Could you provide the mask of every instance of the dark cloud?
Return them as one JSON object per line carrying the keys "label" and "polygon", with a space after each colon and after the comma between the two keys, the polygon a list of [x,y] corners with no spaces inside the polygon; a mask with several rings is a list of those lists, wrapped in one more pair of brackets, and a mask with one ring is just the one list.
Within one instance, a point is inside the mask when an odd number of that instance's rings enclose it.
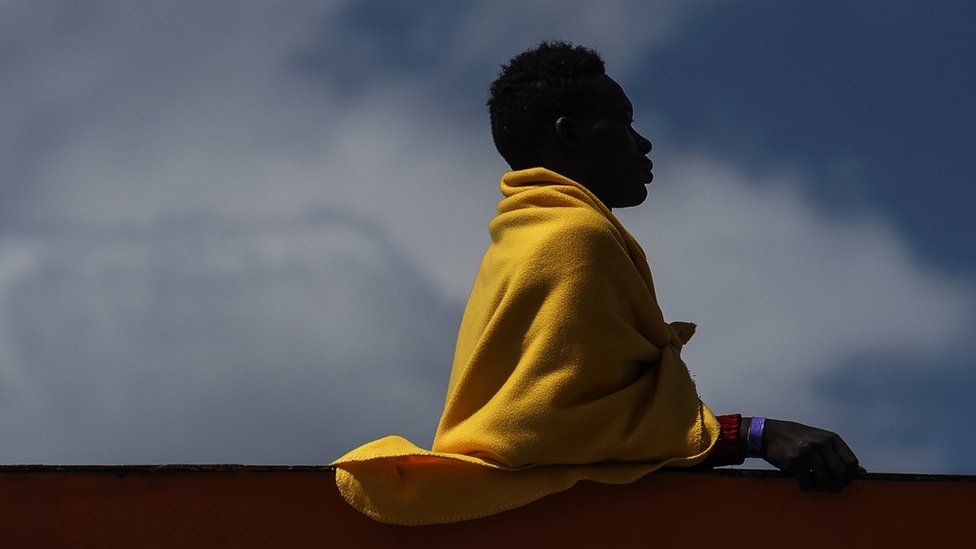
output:
{"label": "dark cloud", "polygon": [[671,139],[682,146],[705,147],[714,155],[759,168],[780,162],[797,166],[811,176],[805,190],[812,202],[828,213],[882,209],[897,225],[918,255],[941,267],[964,275],[976,268],[976,248],[971,243],[976,206],[976,189],[973,185],[976,107],[969,94],[976,85],[976,58],[972,36],[976,4],[960,2],[874,4],[833,0],[799,5],[771,2],[724,3],[698,13],[673,40],[646,54],[632,84],[641,90],[641,96],[660,111],[660,121]]}
{"label": "dark cloud", "polygon": [[[970,473],[976,460],[976,431],[958,427],[976,415],[972,395],[976,388],[976,370],[973,363],[976,352],[971,341],[966,341],[967,346],[949,353],[925,357],[906,357],[899,353],[881,352],[851,357],[838,371],[823,377],[817,387],[831,404],[844,416],[849,439],[857,443],[859,452],[866,457],[863,464],[871,470],[905,470],[906,454],[921,462],[928,460],[943,462],[946,470]],[[905,439],[905,448],[895,451],[883,442],[887,439]]]}

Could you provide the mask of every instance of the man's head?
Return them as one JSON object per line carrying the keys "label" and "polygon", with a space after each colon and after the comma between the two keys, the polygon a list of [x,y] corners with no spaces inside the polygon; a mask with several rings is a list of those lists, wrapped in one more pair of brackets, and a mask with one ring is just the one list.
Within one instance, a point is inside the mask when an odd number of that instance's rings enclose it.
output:
{"label": "man's head", "polygon": [[514,170],[540,166],[545,167],[583,184],[609,208],[632,206],[642,203],[647,195],[646,184],[652,180],[651,161],[645,156],[651,151],[651,143],[632,128],[633,106],[621,87],[605,73],[604,62],[594,50],[561,42],[542,42],[536,47],[517,55],[504,65],[498,78],[491,84],[488,102],[493,137],[497,150]]}

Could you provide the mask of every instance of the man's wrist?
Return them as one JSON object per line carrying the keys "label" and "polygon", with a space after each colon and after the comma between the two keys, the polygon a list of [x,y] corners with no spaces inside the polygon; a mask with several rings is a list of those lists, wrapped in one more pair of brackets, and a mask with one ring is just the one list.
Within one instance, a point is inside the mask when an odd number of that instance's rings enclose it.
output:
{"label": "man's wrist", "polygon": [[738,442],[739,446],[740,455],[744,456],[748,456],[748,435],[752,418],[748,417],[742,416],[740,421]]}
{"label": "man's wrist", "polygon": [[765,436],[764,427],[766,418],[758,416],[753,416],[750,420],[749,430],[747,438],[747,457],[754,457],[761,458],[765,456],[764,440]]}

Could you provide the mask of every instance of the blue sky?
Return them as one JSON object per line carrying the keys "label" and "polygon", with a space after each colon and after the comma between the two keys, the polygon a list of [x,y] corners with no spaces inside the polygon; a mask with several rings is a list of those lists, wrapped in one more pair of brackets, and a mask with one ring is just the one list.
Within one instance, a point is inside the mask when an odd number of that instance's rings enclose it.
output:
{"label": "blue sky", "polygon": [[976,19],[976,5],[966,2],[797,2],[728,3],[695,19],[678,39],[645,57],[646,72],[632,84],[648,92],[643,99],[660,109],[675,140],[687,146],[702,145],[729,157],[759,163],[791,161],[815,177],[808,192],[825,209],[881,208],[911,241],[915,253],[946,268],[965,273],[976,267],[976,248],[971,243],[976,191],[971,183],[976,134],[973,130],[976,108],[969,96],[976,83],[976,61],[970,24]]}
{"label": "blue sky", "polygon": [[561,38],[597,48],[634,103],[638,129],[654,142],[655,181],[645,205],[615,212],[647,250],[666,317],[696,322],[700,330],[684,354],[703,398],[714,409],[803,421],[840,432],[871,470],[975,473],[976,446],[971,395],[976,388],[974,192],[970,185],[976,116],[968,96],[976,78],[971,32],[976,10],[963,2],[612,2],[414,3],[288,1],[280,2],[7,2],[0,5],[0,95],[0,429],[5,463],[223,462],[326,463],[365,441],[395,432],[428,446],[441,409],[460,314],[487,240],[504,164],[492,147],[483,101],[500,63],[544,38]]}

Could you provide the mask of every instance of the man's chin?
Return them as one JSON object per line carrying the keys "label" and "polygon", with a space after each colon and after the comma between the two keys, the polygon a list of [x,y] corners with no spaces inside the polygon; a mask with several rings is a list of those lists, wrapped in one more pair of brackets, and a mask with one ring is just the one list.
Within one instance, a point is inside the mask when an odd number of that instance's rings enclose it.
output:
{"label": "man's chin", "polygon": [[632,207],[640,205],[646,200],[648,194],[648,190],[646,186],[642,185],[639,187],[635,187],[636,190],[634,194],[630,196],[627,201],[617,206],[618,207]]}

